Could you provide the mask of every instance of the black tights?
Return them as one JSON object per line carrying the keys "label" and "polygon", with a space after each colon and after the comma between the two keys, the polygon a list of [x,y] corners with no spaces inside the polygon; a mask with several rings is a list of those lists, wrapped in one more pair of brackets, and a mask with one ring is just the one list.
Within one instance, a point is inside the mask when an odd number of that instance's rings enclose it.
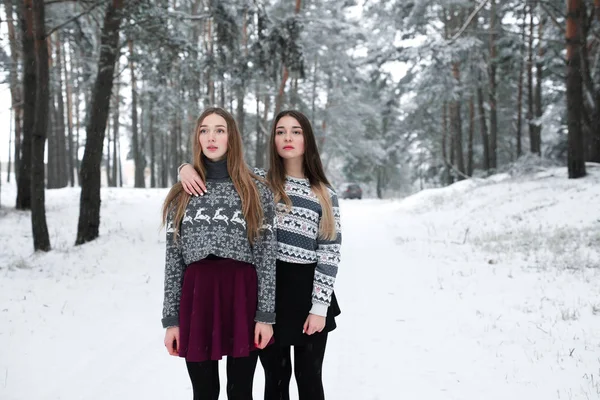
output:
{"label": "black tights", "polygon": [[[327,338],[327,333],[321,333],[311,338],[310,343],[300,346],[294,346],[294,372],[298,387],[299,400],[324,400],[324,393],[322,381],[322,368]],[[280,346],[276,343],[269,346],[260,352],[260,359],[265,371],[265,400],[290,400],[289,389],[292,371],[291,358],[291,346]]]}
{"label": "black tights", "polygon": [[[239,358],[227,357],[227,398],[230,400],[252,400],[253,381],[258,355],[258,351],[252,351],[248,357]],[[220,388],[218,361],[214,360],[199,362],[186,362],[189,375],[192,383],[194,400],[217,400],[219,396]]]}

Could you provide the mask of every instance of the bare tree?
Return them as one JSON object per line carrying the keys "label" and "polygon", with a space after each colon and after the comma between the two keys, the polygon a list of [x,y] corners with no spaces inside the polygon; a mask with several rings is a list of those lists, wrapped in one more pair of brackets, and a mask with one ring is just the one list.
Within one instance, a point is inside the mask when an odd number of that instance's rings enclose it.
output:
{"label": "bare tree", "polygon": [[32,151],[31,196],[32,200],[31,207],[31,216],[34,245],[35,250],[47,251],[51,249],[45,213],[45,177],[44,154],[48,124],[49,92],[49,56],[45,26],[45,13],[43,1],[33,1],[33,12],[37,74],[35,108],[35,120],[32,135]]}
{"label": "bare tree", "polygon": [[[11,98],[11,107],[13,114],[14,138],[14,167],[15,175],[18,181],[18,173],[20,161],[22,130],[22,97],[21,88],[18,75],[19,54],[16,31],[13,20],[13,13],[14,9],[12,0],[4,0],[4,6],[6,14],[6,20],[8,28],[8,34],[11,59],[11,67],[9,71],[9,75]],[[11,166],[9,160],[8,173],[8,181],[10,181],[10,176]]]}
{"label": "bare tree", "polygon": [[566,29],[567,51],[567,80],[566,84],[567,88],[568,148],[568,174],[569,178],[578,178],[586,175],[584,148],[582,126],[583,92],[582,87],[581,64],[581,31],[580,26],[584,15],[581,0],[568,0],[567,5],[567,25]]}
{"label": "bare tree", "polygon": [[100,221],[100,192],[101,174],[100,167],[102,159],[103,145],[109,110],[110,96],[112,92],[114,71],[119,52],[119,39],[120,27],[123,15],[124,0],[113,0],[107,5],[101,36],[100,57],[98,63],[97,75],[91,99],[90,112],[86,129],[86,142],[84,155],[81,166],[81,184],[82,188],[80,200],[80,210],[76,246],[98,238]]}
{"label": "bare tree", "polygon": [[35,114],[36,88],[36,58],[34,44],[34,27],[31,0],[23,0],[17,9],[18,11],[22,35],[23,81],[23,139],[21,145],[21,159],[19,165],[19,170],[17,184],[17,191],[16,208],[23,210],[31,209],[31,160],[32,142]]}
{"label": "bare tree", "polygon": [[129,63],[131,78],[131,91],[132,101],[131,105],[132,109],[131,111],[132,125],[132,149],[135,167],[135,172],[134,187],[139,188],[144,188],[145,186],[144,172],[145,166],[145,161],[142,155],[140,136],[138,130],[138,112],[137,108],[138,100],[138,95],[136,77],[135,73],[134,58],[135,58],[133,40],[128,41],[129,54],[130,52]]}

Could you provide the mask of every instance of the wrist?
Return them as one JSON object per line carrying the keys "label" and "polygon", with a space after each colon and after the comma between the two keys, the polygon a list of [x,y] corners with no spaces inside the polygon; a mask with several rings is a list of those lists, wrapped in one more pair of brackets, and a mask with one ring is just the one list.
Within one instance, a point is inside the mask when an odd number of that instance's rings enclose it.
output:
{"label": "wrist", "polygon": [[183,163],[178,167],[177,171],[179,175],[181,171],[181,170],[184,166],[189,165],[189,163]]}

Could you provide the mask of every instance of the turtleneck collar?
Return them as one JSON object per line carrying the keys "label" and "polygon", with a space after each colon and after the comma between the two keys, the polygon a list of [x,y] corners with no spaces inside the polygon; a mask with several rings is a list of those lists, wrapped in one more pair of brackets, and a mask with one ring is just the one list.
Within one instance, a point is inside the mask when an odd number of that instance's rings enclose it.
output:
{"label": "turtleneck collar", "polygon": [[205,157],[206,177],[208,179],[225,179],[230,177],[229,173],[227,169],[227,159],[226,157],[221,160],[217,161],[212,161]]}

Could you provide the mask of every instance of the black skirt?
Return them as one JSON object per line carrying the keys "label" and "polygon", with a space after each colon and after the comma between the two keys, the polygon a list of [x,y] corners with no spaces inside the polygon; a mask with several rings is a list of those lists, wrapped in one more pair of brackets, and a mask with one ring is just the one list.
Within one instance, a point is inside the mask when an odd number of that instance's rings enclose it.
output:
{"label": "black skirt", "polygon": [[309,335],[303,333],[303,327],[312,306],[312,296],[314,276],[316,263],[308,264],[297,264],[277,260],[276,273],[276,323],[274,327],[274,333],[275,343],[283,346],[296,345],[306,345],[313,339],[324,333],[333,331],[337,326],[334,318],[341,313],[335,293],[332,294],[331,304],[328,308],[325,327],[322,332]]}

